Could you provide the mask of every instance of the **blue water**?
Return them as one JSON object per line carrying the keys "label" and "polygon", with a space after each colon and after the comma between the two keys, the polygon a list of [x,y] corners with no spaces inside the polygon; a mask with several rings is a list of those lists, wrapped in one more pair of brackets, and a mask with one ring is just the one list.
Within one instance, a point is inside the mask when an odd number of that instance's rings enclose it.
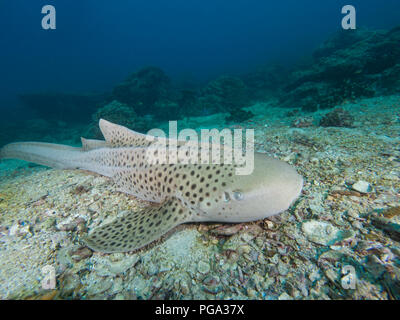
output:
{"label": "blue water", "polygon": [[[15,96],[20,93],[43,91],[103,91],[111,89],[115,84],[142,66],[153,65],[160,67],[170,76],[177,79],[194,79],[198,81],[207,81],[221,74],[244,72],[264,63],[275,62],[289,64],[308,54],[333,32],[340,28],[341,10],[350,1],[332,0],[327,1],[303,0],[262,1],[250,0],[212,0],[192,1],[180,0],[118,1],[114,2],[99,0],[65,1],[55,0],[50,1],[4,0],[0,2],[0,38],[1,42],[0,59],[0,107],[12,113],[20,102]],[[376,28],[390,28],[400,21],[400,2],[396,0],[354,0],[350,2],[357,8],[358,25]],[[41,28],[41,7],[46,4],[54,5],[57,11],[57,30],[46,31]]]}

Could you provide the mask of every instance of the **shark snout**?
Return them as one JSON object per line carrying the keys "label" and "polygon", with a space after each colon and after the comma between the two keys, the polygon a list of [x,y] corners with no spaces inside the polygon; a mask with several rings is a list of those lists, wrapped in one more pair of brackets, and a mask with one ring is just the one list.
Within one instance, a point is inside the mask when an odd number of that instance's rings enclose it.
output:
{"label": "shark snout", "polygon": [[300,195],[303,185],[303,180],[302,176],[298,174],[295,168],[282,161],[271,159],[269,172],[266,176],[264,194],[262,197],[265,207],[265,214],[268,216],[274,215],[287,210]]}
{"label": "shark snout", "polygon": [[254,172],[249,176],[241,178],[240,184],[244,194],[243,200],[239,204],[242,215],[250,220],[254,220],[263,219],[269,216],[275,215],[287,210],[300,195],[303,185],[303,180],[302,176],[298,174],[295,168],[284,162],[273,158],[266,157],[262,155],[258,157]]}

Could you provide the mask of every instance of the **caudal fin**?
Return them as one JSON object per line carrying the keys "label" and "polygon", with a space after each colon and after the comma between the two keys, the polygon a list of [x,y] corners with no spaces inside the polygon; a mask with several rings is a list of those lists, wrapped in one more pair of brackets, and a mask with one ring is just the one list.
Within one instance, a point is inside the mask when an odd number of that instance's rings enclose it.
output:
{"label": "caudal fin", "polygon": [[37,142],[20,142],[18,143],[12,143],[7,145],[0,149],[0,159],[19,159],[54,168],[65,169],[69,169],[76,168],[76,158],[82,153],[82,149],[63,145]]}

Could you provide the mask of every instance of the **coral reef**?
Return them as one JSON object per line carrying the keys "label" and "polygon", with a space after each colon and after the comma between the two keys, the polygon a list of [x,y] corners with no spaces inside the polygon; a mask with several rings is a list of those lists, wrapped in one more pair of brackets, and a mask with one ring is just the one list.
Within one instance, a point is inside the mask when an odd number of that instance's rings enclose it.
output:
{"label": "coral reef", "polygon": [[313,126],[314,119],[311,117],[301,117],[296,119],[292,122],[291,127],[298,128],[304,128]]}
{"label": "coral reef", "polygon": [[[24,94],[19,96],[25,105],[36,112],[37,116],[46,120],[60,120],[68,122],[87,121],[96,110],[103,107],[115,99],[133,110],[140,117],[151,115],[156,121],[162,121],[197,116],[207,116],[219,113],[229,113],[227,121],[242,122],[254,116],[243,109],[253,103],[277,98],[283,107],[300,109],[309,112],[331,108],[346,102],[351,102],[361,97],[370,97],[397,93],[400,82],[400,27],[388,31],[376,31],[360,28],[356,30],[339,31],[315,50],[311,60],[297,65],[290,70],[275,64],[267,65],[238,76],[220,76],[202,87],[197,87],[193,84],[173,84],[164,71],[157,67],[145,67],[133,73],[122,82],[115,86],[111,94],[84,94],[50,93]],[[307,125],[300,122],[293,127]]]}
{"label": "coral reef", "polygon": [[286,93],[281,98],[281,102],[288,107],[300,107],[304,110],[309,111],[333,107],[347,100],[353,100],[359,97],[370,97],[381,94],[395,93],[400,76],[398,72],[400,60],[400,30],[397,28],[390,31],[372,31],[364,29],[360,29],[348,32],[340,31],[314,52],[312,63],[299,69],[294,70],[289,77],[289,83],[284,89]]}
{"label": "coral reef", "polygon": [[158,120],[163,121],[169,121],[176,120],[181,118],[184,110],[181,109],[179,104],[177,102],[169,100],[165,100],[161,101],[157,101],[154,105],[155,110],[158,112],[154,115]]}
{"label": "coral reef", "polygon": [[324,57],[328,57],[338,50],[345,49],[369,36],[370,32],[363,28],[359,28],[355,30],[340,30],[331,36],[328,40],[324,42],[314,51],[313,56],[316,60]]}
{"label": "coral reef", "polygon": [[354,118],[348,111],[343,109],[344,108],[337,108],[325,115],[320,121],[320,126],[325,127],[349,127],[349,128],[353,127]]}
{"label": "coral reef", "polygon": [[152,114],[158,114],[159,112],[163,112],[160,108],[161,102],[169,99],[171,91],[170,79],[168,77],[159,67],[145,67],[134,73],[133,73],[121,83],[114,87],[112,94],[115,99],[134,108],[139,115]]}
{"label": "coral reef", "polygon": [[275,64],[263,66],[255,70],[247,73],[241,76],[242,80],[249,89],[248,94],[251,99],[258,100],[263,100],[271,96],[277,96],[281,94],[281,90],[287,80],[289,73],[288,69],[281,65]]}
{"label": "coral reef", "polygon": [[231,111],[230,114],[226,119],[227,122],[233,122],[240,123],[245,121],[255,116],[254,115],[251,111],[246,111],[242,109],[235,109]]}
{"label": "coral reef", "polygon": [[240,78],[231,76],[222,76],[208,83],[207,86],[201,89],[200,97],[196,100],[195,108],[199,115],[207,115],[219,112],[227,112],[231,114],[232,119],[247,119],[251,115],[242,110],[241,109],[249,103],[248,88]]}
{"label": "coral reef", "polygon": [[180,114],[184,116],[185,115],[191,115],[195,106],[197,99],[197,94],[195,90],[191,89],[182,89],[178,94],[177,102],[179,106],[180,110]]}

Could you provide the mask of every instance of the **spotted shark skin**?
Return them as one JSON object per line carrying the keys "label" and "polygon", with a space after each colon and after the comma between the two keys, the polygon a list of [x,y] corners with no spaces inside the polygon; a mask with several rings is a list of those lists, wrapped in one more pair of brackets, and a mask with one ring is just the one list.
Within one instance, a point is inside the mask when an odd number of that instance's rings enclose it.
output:
{"label": "spotted shark skin", "polygon": [[[178,225],[189,222],[204,222],[208,221],[236,223],[260,220],[287,210],[300,195],[303,184],[303,179],[294,168],[284,162],[258,153],[254,153],[254,171],[249,175],[235,175],[236,164],[212,164],[185,163],[184,157],[173,163],[160,161],[161,157],[168,157],[163,151],[170,140],[141,134],[102,119],[99,124],[105,140],[91,140],[82,138],[82,148],[53,144],[34,142],[21,142],[9,144],[0,149],[0,159],[16,158],[59,169],[81,169],[91,171],[112,178],[120,191],[153,203],[154,204],[138,212],[131,212],[120,218],[96,228],[88,235],[84,237],[84,242],[93,250],[107,253],[132,251],[140,248],[156,240]],[[178,142],[178,149],[183,147],[184,143]]]}

